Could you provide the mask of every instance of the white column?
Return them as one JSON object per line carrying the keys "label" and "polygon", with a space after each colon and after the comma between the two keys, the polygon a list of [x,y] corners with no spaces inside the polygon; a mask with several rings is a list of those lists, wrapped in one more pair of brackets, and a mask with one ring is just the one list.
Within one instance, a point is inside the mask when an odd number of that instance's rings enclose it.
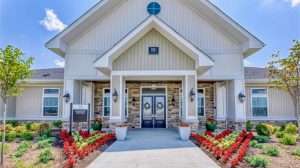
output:
{"label": "white column", "polygon": [[227,104],[227,93],[226,82],[216,82],[215,87],[215,92],[216,106],[217,116],[217,120],[221,121],[226,120]]}
{"label": "white column", "polygon": [[239,97],[239,93],[245,93],[245,89],[244,80],[240,79],[236,79],[234,80],[228,81],[228,118],[236,122],[244,122],[246,121],[246,117],[245,102],[240,102]]}
{"label": "white column", "polygon": [[64,94],[68,92],[70,95],[70,100],[66,103],[64,99],[63,104],[63,111],[62,116],[63,120],[65,120],[69,121],[70,115],[70,103],[78,103],[76,97],[77,97],[79,93],[78,92],[78,86],[79,86],[78,82],[75,82],[77,81],[70,79],[72,80],[65,80],[64,83],[64,91],[63,95]]}
{"label": "white column", "polygon": [[[186,122],[198,122],[197,111],[197,76],[195,75],[187,75],[184,77],[183,88],[183,100],[184,108],[183,121]],[[191,90],[193,90],[196,95],[195,96],[193,101],[191,100],[190,93]]]}
{"label": "white column", "polygon": [[[119,75],[115,75],[111,76],[111,110],[110,121],[113,123],[119,123],[124,122],[125,117],[124,110],[125,110],[124,101],[122,101],[126,98],[124,96],[125,88],[125,84],[123,76]],[[116,102],[113,99],[113,93],[116,91],[118,94],[118,98]]]}

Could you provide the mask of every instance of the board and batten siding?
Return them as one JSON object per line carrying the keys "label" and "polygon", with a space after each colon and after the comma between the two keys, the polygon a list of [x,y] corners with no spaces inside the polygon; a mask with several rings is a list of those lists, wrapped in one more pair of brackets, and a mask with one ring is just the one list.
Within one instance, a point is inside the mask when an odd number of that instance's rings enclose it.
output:
{"label": "board and batten siding", "polygon": [[[8,99],[7,104],[7,108],[8,112],[7,113],[7,117],[14,117],[15,115],[16,101],[16,97],[12,97]],[[2,100],[0,100],[0,118],[2,117],[2,113],[4,110],[4,102],[3,104]]]}
{"label": "board and batten siding", "polygon": [[[152,29],[143,37],[115,60],[113,62],[113,70],[117,71],[124,70],[195,70],[195,62],[193,59],[178,48],[167,39],[154,29]],[[148,50],[149,47],[159,47],[159,55],[149,55]]]}
{"label": "board and batten siding", "polygon": [[251,106],[252,108],[251,101],[251,89],[254,88],[267,88],[268,90],[268,109],[269,119],[295,119],[294,107],[292,99],[288,93],[284,91],[280,91],[280,90],[264,86],[246,86],[246,106],[247,118],[251,119],[252,117],[252,113]]}
{"label": "board and batten siding", "polygon": [[63,87],[61,86],[53,86],[49,87],[45,86],[46,87],[38,86],[27,86],[26,88],[25,86],[22,95],[16,98],[16,116],[14,117],[21,118],[42,118],[43,116],[42,108],[43,104],[43,89],[46,88],[58,88],[60,89],[59,106],[59,117],[61,116],[63,99],[62,97],[63,95]]}

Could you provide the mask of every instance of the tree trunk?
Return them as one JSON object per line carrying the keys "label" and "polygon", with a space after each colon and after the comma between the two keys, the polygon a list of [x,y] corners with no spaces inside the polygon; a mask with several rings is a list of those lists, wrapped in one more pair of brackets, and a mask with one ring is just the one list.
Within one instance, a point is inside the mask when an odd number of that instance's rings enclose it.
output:
{"label": "tree trunk", "polygon": [[295,116],[297,120],[298,130],[299,136],[300,134],[300,116],[299,101],[300,101],[298,98],[295,106],[295,112],[296,116]]}
{"label": "tree trunk", "polygon": [[4,154],[5,138],[5,130],[6,132],[5,126],[6,120],[5,122],[7,111],[7,104],[5,100],[4,103],[4,111],[2,117],[3,115],[3,121],[2,125],[3,123],[2,136],[2,143],[1,158],[1,163],[3,166],[4,162]]}

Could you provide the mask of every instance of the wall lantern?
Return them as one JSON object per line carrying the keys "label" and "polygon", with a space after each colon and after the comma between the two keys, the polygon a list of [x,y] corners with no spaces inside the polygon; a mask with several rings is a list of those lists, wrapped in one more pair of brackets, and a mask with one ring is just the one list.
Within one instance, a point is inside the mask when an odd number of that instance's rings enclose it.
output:
{"label": "wall lantern", "polygon": [[196,94],[195,93],[193,88],[192,88],[189,94],[191,102],[193,102]]}
{"label": "wall lantern", "polygon": [[173,106],[175,106],[176,102],[174,94],[171,101]]}
{"label": "wall lantern", "polygon": [[135,106],[136,100],[133,96],[132,103],[132,105]]}
{"label": "wall lantern", "polygon": [[66,103],[68,103],[70,99],[70,94],[67,92],[66,92],[63,97],[64,98]]}
{"label": "wall lantern", "polygon": [[118,94],[115,88],[114,91],[112,95],[114,102],[116,103],[118,99]]}
{"label": "wall lantern", "polygon": [[246,96],[241,92],[240,94],[239,92],[239,99],[242,104],[245,100]]}

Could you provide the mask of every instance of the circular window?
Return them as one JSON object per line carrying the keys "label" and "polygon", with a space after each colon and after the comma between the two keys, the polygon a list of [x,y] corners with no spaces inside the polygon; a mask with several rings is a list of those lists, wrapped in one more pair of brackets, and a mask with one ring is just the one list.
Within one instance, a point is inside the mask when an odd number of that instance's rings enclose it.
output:
{"label": "circular window", "polygon": [[159,3],[155,2],[152,2],[148,4],[147,9],[148,13],[152,15],[156,15],[160,13],[161,9],[161,7]]}

